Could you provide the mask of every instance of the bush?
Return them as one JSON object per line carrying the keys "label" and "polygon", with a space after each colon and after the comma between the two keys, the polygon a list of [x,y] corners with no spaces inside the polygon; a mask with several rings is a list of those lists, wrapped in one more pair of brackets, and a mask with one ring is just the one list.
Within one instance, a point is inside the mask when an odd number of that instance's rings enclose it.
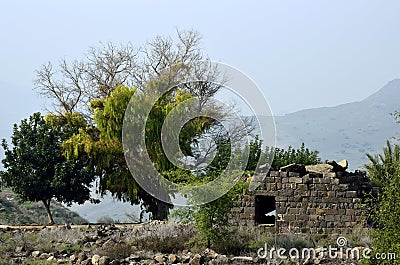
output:
{"label": "bush", "polygon": [[122,259],[128,257],[133,253],[133,249],[132,246],[124,242],[116,242],[108,244],[105,245],[101,248],[93,252],[101,256],[107,256],[112,260],[118,259]]}
{"label": "bush", "polygon": [[150,223],[146,225],[143,229],[137,230],[133,230],[125,236],[125,240],[132,245],[136,246],[139,250],[145,250],[154,252],[171,253],[181,251],[188,248],[190,245],[190,240],[195,236],[196,232],[193,227],[193,223],[183,224],[182,223],[168,222],[169,223],[156,224]]}
{"label": "bush", "polygon": [[[373,241],[372,239],[373,251],[371,257],[378,253],[400,253],[400,224],[399,220],[400,212],[400,146],[396,145],[392,146],[388,141],[386,146],[383,150],[383,155],[372,156],[368,155],[370,162],[366,166],[372,181],[379,189],[377,196],[372,198],[370,202],[369,214],[369,218],[374,226],[372,233]],[[378,260],[372,259],[364,261],[367,264],[393,264],[393,260]]]}

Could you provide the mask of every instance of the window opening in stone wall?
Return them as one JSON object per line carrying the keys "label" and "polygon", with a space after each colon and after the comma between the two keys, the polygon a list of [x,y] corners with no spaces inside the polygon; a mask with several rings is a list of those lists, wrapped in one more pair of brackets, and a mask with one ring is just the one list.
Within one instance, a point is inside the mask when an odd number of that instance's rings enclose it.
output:
{"label": "window opening in stone wall", "polygon": [[275,225],[276,211],[276,204],[275,197],[273,196],[268,196],[258,195],[260,196],[255,196],[255,220],[256,224],[271,225]]}

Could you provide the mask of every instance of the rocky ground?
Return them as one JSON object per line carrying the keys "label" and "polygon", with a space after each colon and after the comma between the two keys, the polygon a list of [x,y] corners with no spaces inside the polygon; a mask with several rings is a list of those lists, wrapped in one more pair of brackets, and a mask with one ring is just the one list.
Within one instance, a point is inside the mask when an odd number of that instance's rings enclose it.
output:
{"label": "rocky ground", "polygon": [[85,264],[89,265],[126,264],[185,264],[194,265],[207,264],[211,265],[224,264],[359,264],[357,261],[340,259],[332,260],[324,259],[284,260],[272,259],[268,260],[257,257],[256,252],[243,253],[239,255],[228,255],[209,249],[188,248],[187,242],[195,233],[192,225],[185,225],[174,223],[151,222],[146,224],[138,225],[98,225],[72,226],[68,225],[48,227],[33,226],[29,227],[0,227],[0,264]]}

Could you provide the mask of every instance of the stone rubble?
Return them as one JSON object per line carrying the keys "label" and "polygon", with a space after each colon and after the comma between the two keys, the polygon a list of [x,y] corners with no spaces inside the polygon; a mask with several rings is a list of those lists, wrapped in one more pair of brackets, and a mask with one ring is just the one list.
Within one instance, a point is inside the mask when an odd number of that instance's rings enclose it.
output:
{"label": "stone rubble", "polygon": [[[199,253],[195,253],[188,250],[179,251],[178,253],[159,253],[151,255],[143,251],[137,251],[130,253],[127,257],[118,259],[112,259],[107,256],[102,256],[99,254],[91,254],[91,249],[72,254],[67,254],[66,250],[48,253],[37,250],[27,252],[22,249],[19,253],[15,253],[14,257],[11,257],[10,264],[18,264],[25,262],[24,264],[29,264],[30,261],[42,262],[48,264],[88,265],[155,265],[159,264],[168,265],[172,264],[195,265],[214,265],[231,264],[235,265],[244,264],[258,264],[262,265],[272,264],[350,264],[345,260],[339,260],[330,261],[326,259],[307,259],[300,261],[294,261],[291,263],[287,260],[277,261],[270,261],[259,258],[255,256],[228,256],[217,253],[211,249],[206,249]],[[120,233],[122,229],[116,228],[112,225],[103,227],[99,227],[95,234],[92,238],[84,234],[78,244],[94,243],[90,245],[91,248],[102,247],[112,241],[114,236]],[[97,235],[102,235],[103,239],[99,240]],[[8,233],[11,230],[7,229]]]}

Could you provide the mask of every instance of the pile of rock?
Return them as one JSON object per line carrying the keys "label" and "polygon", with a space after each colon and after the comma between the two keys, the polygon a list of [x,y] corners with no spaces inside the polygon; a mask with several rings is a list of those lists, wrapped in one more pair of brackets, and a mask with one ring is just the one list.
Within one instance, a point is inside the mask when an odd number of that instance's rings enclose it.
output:
{"label": "pile of rock", "polygon": [[151,256],[147,253],[138,251],[129,255],[128,257],[119,259],[112,259],[107,256],[103,256],[96,254],[91,255],[86,252],[82,252],[72,255],[68,255],[62,252],[48,253],[38,251],[34,251],[29,254],[21,255],[18,257],[12,258],[12,262],[17,264],[29,261],[34,261],[53,262],[53,264],[99,265],[135,265],[144,264],[148,265],[153,264],[178,264],[197,265],[206,264],[210,265],[227,264],[252,264],[257,262],[259,258],[247,257],[229,257],[217,253],[210,249],[207,249],[200,253],[193,253],[188,250],[185,250],[176,254],[156,254]]}
{"label": "pile of rock", "polygon": [[[177,233],[183,228],[182,224],[161,222],[155,224],[154,222],[142,225],[111,225],[89,226],[72,226],[33,228],[10,228],[0,229],[3,239],[10,238],[18,239],[26,238],[18,241],[13,253],[8,253],[7,258],[1,256],[3,254],[0,250],[0,263],[4,260],[11,264],[49,264],[94,265],[136,265],[143,264],[150,265],[163,264],[208,265],[231,264],[352,264],[338,259],[334,260],[320,258],[297,260],[292,261],[279,259],[270,260],[258,257],[256,253],[240,256],[224,255],[209,249],[202,251],[181,250],[174,253],[156,253],[136,247],[132,242],[147,233],[153,233],[157,230],[167,229],[175,229]],[[51,244],[51,251],[45,251],[43,245],[37,244],[32,247],[32,243],[38,242],[37,238],[43,238],[48,240],[47,249]],[[28,243],[27,238],[36,238],[33,242]],[[113,248],[116,243],[121,248]],[[0,244],[1,248],[5,247]]]}

